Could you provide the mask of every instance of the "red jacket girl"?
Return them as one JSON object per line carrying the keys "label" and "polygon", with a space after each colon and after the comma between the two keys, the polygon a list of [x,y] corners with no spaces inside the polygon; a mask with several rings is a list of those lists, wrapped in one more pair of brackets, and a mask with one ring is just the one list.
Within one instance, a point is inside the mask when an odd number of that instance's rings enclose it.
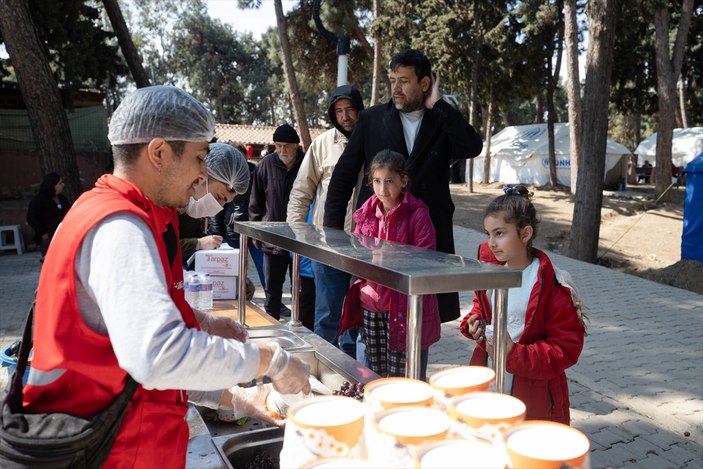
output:
{"label": "red jacket girl", "polygon": [[[551,261],[544,252],[533,248],[532,253],[540,262],[536,282],[530,294],[525,320],[525,328],[520,338],[507,356],[506,371],[514,375],[511,394],[525,402],[527,409],[526,419],[549,420],[566,424],[570,423],[569,397],[565,370],[576,363],[583,347],[585,330],[580,313],[574,305],[571,289],[560,283]],[[491,307],[486,291],[475,291],[472,312],[465,317],[460,326],[461,333],[469,338],[473,338],[468,330],[469,317],[478,314],[490,324],[492,317]],[[485,365],[487,361],[486,346],[484,342],[476,345],[470,365]],[[479,249],[479,260],[500,264],[484,242]]]}

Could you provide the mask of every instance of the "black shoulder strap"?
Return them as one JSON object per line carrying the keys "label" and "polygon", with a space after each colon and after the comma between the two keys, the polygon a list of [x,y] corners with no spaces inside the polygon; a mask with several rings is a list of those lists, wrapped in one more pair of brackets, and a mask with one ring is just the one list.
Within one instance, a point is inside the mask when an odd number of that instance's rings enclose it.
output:
{"label": "black shoulder strap", "polygon": [[10,383],[10,389],[6,401],[12,411],[16,413],[22,411],[23,391],[23,378],[26,368],[30,351],[32,347],[32,341],[33,317],[35,301],[33,300],[26,317],[24,330],[20,346],[17,362],[17,367],[13,378]]}

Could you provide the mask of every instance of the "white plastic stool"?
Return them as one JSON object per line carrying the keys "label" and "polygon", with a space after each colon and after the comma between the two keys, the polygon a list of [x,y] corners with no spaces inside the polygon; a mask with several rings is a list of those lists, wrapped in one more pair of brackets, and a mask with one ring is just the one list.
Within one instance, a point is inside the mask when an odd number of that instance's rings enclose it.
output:
{"label": "white plastic stool", "polygon": [[[0,226],[0,250],[16,250],[18,254],[23,254],[25,251],[20,225],[14,225]],[[11,237],[13,242],[10,242]]]}

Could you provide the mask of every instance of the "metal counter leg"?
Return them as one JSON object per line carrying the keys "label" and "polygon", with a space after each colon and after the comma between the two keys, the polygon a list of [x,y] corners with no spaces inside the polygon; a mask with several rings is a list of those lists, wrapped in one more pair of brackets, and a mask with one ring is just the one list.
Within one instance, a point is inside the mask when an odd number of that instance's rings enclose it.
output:
{"label": "metal counter leg", "polygon": [[420,379],[420,373],[421,359],[420,355],[421,349],[422,319],[422,295],[408,295],[408,302],[407,328],[406,347],[406,377],[416,379]]}

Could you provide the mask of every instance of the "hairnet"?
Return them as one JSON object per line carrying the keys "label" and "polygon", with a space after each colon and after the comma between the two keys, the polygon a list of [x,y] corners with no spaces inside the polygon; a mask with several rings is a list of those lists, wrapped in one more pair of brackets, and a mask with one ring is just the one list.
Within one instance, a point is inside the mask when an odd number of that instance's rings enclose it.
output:
{"label": "hairnet", "polygon": [[151,86],[136,90],[125,98],[115,111],[110,121],[108,137],[112,145],[147,143],[154,138],[161,137],[167,141],[208,142],[213,138],[215,131],[215,121],[213,115],[195,98],[181,89],[171,86]]}
{"label": "hairnet", "polygon": [[205,163],[207,170],[209,176],[229,186],[238,194],[243,194],[247,191],[250,181],[250,174],[248,165],[242,153],[231,145],[219,143],[211,143],[209,146],[209,151],[205,159]]}

